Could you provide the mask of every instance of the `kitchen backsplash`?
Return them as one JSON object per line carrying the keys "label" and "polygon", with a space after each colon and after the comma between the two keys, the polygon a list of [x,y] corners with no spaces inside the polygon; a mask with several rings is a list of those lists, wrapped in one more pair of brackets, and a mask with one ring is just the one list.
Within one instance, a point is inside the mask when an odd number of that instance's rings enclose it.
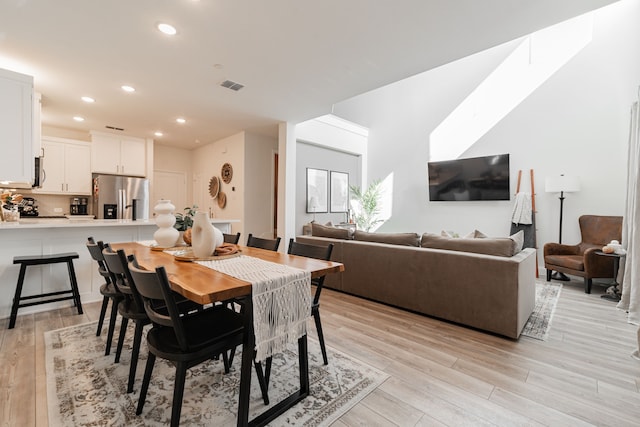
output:
{"label": "kitchen backsplash", "polygon": [[[17,190],[17,192],[27,197],[33,197],[36,201],[35,203],[38,208],[39,216],[55,216],[70,215],[70,207],[72,195],[55,195],[35,194],[28,191]],[[91,206],[92,199],[89,197],[89,210],[88,214],[92,214],[91,210],[92,204]],[[81,197],[87,197],[86,195]]]}

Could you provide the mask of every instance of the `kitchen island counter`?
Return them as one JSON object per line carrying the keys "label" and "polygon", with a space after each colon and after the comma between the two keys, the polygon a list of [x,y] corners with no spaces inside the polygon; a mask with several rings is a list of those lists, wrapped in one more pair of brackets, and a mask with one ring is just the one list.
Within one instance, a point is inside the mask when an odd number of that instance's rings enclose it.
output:
{"label": "kitchen island counter", "polygon": [[[152,240],[157,227],[154,220],[118,220],[47,218],[22,218],[17,222],[0,222],[0,284],[0,319],[9,317],[20,266],[12,264],[14,256],[44,255],[56,253],[77,252],[80,257],[74,263],[82,303],[101,300],[100,287],[105,281],[97,272],[97,264],[92,260],[86,247],[87,238],[92,237],[97,241],[101,240],[107,243]],[[69,289],[67,268],[61,264],[30,267],[25,277],[23,296],[33,295]],[[20,310],[20,315],[71,305],[70,301],[61,301],[38,306],[26,307]],[[239,223],[239,220],[210,219],[212,223],[224,233],[231,233],[231,223]],[[21,323],[19,315],[17,326]]]}
{"label": "kitchen island counter", "polygon": [[82,227],[102,227],[125,226],[147,226],[151,225],[155,226],[155,221],[151,220],[142,220],[138,221],[126,220],[109,220],[81,219],[77,220],[73,219],[68,219],[64,218],[22,218],[16,222],[0,222],[0,230],[17,229],[23,230],[30,229],[53,228]]}
{"label": "kitchen island counter", "polygon": [[[49,228],[67,228],[71,227],[75,228],[98,227],[129,227],[134,226],[141,227],[156,226],[155,220],[116,220],[110,219],[106,220],[102,219],[88,219],[84,218],[78,219],[62,217],[60,218],[22,218],[17,222],[0,222],[0,230],[11,229],[20,229],[18,230]],[[239,222],[239,220],[214,219],[210,222],[224,233],[231,233],[231,224]]]}

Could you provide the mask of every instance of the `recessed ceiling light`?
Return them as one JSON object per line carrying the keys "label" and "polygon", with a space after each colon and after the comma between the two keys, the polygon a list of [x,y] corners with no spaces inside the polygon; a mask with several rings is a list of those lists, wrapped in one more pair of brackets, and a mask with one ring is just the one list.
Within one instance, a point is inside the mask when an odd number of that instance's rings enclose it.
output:
{"label": "recessed ceiling light", "polygon": [[91,97],[87,96],[83,96],[82,95],[81,100],[87,103],[94,103],[95,101],[95,99]]}
{"label": "recessed ceiling light", "polygon": [[176,121],[177,122],[181,124],[182,124],[186,123],[186,119],[182,118],[177,118]]}
{"label": "recessed ceiling light", "polygon": [[163,133],[159,131],[157,131],[153,134],[158,137],[162,137],[163,135]]}
{"label": "recessed ceiling light", "polygon": [[157,26],[158,30],[167,35],[175,35],[177,32],[176,28],[169,24],[163,23],[159,23]]}
{"label": "recessed ceiling light", "polygon": [[135,92],[135,88],[131,87],[133,86],[124,85],[120,88],[126,92],[132,93],[130,92]]}
{"label": "recessed ceiling light", "polygon": [[73,119],[78,122],[83,122],[85,119],[83,117],[79,116],[74,116]]}

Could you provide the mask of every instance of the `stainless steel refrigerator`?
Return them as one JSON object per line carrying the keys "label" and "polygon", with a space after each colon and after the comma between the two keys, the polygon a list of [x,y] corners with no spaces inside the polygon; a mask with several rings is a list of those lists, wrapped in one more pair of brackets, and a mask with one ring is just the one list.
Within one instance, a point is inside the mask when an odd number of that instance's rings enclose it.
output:
{"label": "stainless steel refrigerator", "polygon": [[93,212],[97,219],[123,219],[138,220],[149,219],[149,180],[144,178],[101,174],[93,174]]}

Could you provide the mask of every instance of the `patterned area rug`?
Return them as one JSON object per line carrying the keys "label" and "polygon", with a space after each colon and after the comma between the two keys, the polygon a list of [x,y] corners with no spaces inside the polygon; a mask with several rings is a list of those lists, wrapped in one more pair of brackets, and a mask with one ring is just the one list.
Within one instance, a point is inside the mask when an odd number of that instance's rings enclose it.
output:
{"label": "patterned area rug", "polygon": [[[95,337],[96,322],[51,331],[45,334],[49,426],[164,426],[169,425],[175,368],[164,361],[157,359],[143,412],[139,417],[134,414],[147,355],[146,340],[141,350],[134,393],[126,394],[133,329],[128,330],[126,344],[119,364],[113,364],[116,341],[114,336],[112,356],[104,356],[106,328],[101,337]],[[316,340],[309,338],[308,342],[311,392],[309,396],[269,425],[276,426],[325,426],[332,423],[388,378],[387,374],[328,347],[329,366],[323,365],[319,346]],[[181,426],[218,426],[235,425],[238,400],[240,357],[237,353],[231,372],[225,376],[222,361],[213,360],[195,367],[188,371],[182,408]],[[271,402],[277,402],[298,388],[297,345],[274,359],[269,390]],[[266,410],[262,400],[253,368],[250,419]]]}
{"label": "patterned area rug", "polygon": [[543,281],[536,281],[536,302],[534,310],[524,327],[522,334],[529,337],[545,341],[548,337],[551,324],[562,287],[562,284]]}

